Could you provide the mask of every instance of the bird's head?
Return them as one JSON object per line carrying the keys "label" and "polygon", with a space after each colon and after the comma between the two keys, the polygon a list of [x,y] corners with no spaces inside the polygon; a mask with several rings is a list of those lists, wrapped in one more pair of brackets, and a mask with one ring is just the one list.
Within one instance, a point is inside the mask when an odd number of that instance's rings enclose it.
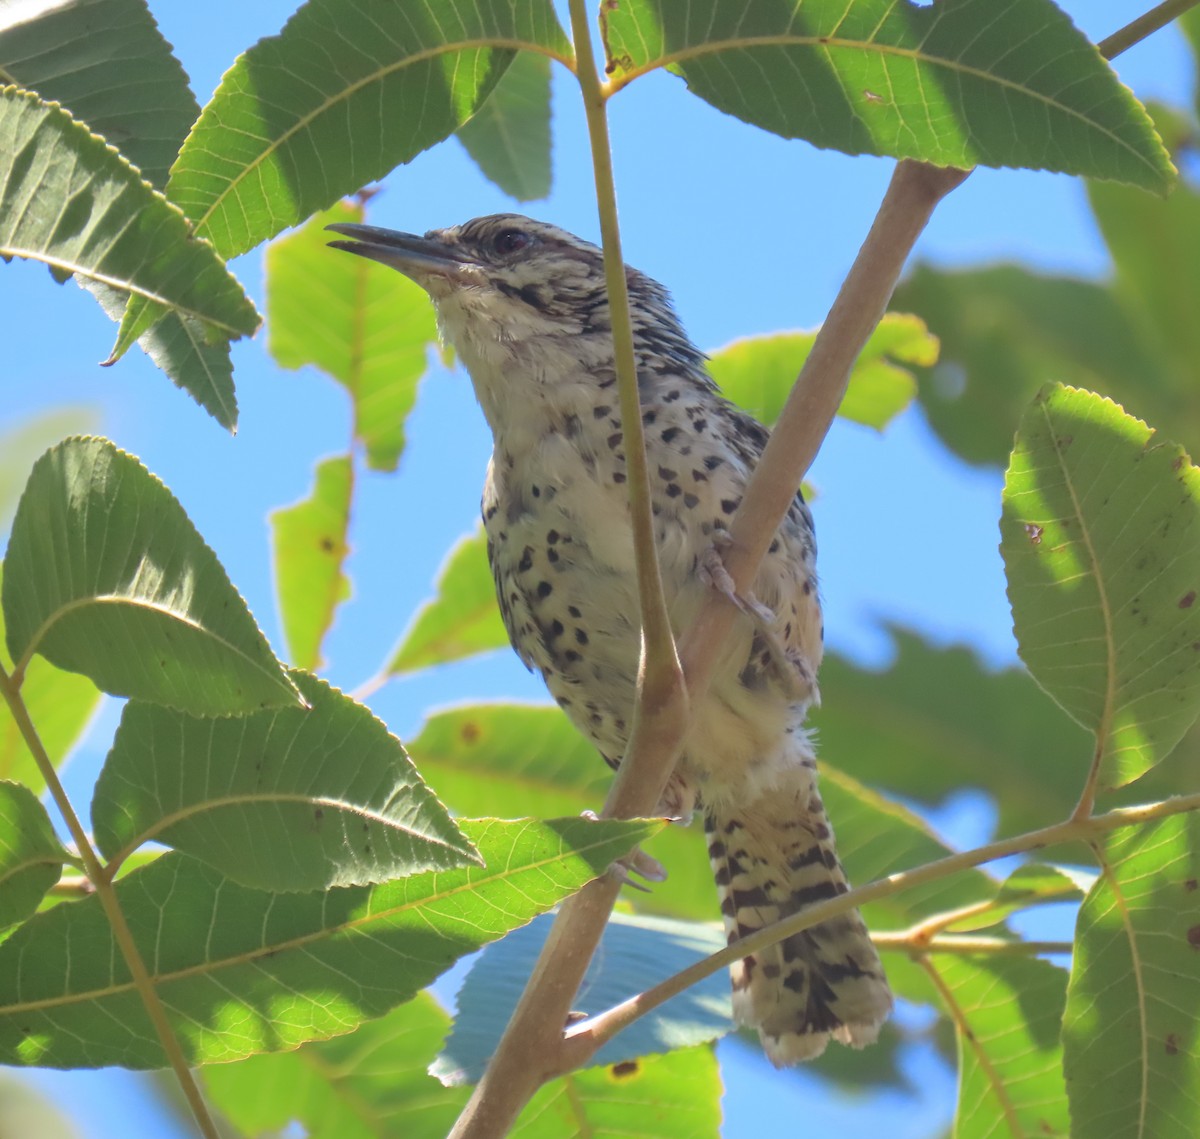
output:
{"label": "bird's head", "polygon": [[[332,247],[375,260],[399,271],[425,289],[435,303],[443,336],[455,348],[470,372],[484,408],[495,426],[493,406],[502,398],[512,402],[514,383],[530,383],[529,395],[561,404],[576,385],[581,372],[597,378],[612,373],[611,325],[601,249],[557,227],[517,214],[496,214],[418,236],[360,224],[336,224],[326,227],[348,239],[329,242]],[[668,357],[682,369],[703,371],[703,356],[688,341],[660,284],[628,266],[626,273],[639,367],[644,356]]]}
{"label": "bird's head", "polygon": [[[449,338],[457,346],[465,323],[471,332],[509,343],[536,336],[578,336],[611,329],[601,249],[555,226],[516,214],[495,214],[420,236],[359,224],[333,224],[326,228],[349,239],[329,242],[332,247],[375,260],[396,269],[425,289],[438,309]],[[665,289],[645,275],[627,266],[626,275],[635,327],[654,322],[678,326]]]}

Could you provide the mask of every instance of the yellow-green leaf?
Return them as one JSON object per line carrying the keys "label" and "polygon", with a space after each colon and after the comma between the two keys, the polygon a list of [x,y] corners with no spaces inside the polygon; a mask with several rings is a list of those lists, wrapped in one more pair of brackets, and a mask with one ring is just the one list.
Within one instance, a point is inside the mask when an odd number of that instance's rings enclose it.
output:
{"label": "yellow-green leaf", "polygon": [[1170,752],[1200,712],[1200,474],[1181,447],[1158,439],[1146,425],[1097,395],[1060,386],[1044,388],[1022,419],[1006,479],[1001,542],[1020,653],[1033,676],[1080,724],[1097,735],[1102,788],[1118,787],[1142,775]]}
{"label": "yellow-green leaf", "polygon": [[321,645],[333,622],[337,607],[350,596],[350,582],[342,568],[349,550],[347,538],[354,485],[353,459],[347,455],[322,460],[317,466],[311,495],[290,507],[278,509],[269,516],[272,534],[277,599],[290,658],[297,667],[315,672],[323,663]]}

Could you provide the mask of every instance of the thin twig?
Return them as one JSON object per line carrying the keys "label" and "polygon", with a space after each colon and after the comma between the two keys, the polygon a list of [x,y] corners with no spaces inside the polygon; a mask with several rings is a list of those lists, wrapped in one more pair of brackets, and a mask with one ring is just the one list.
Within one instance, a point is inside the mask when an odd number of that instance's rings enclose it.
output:
{"label": "thin twig", "polygon": [[691,986],[735,962],[795,934],[877,900],[933,882],[990,861],[1044,847],[1077,841],[1089,842],[1102,833],[1119,828],[1138,825],[1183,812],[1200,810],[1200,792],[1143,806],[1117,809],[1105,814],[1067,821],[946,857],[876,881],[810,907],[736,942],[617,1006],[567,1030],[568,1041],[580,1041],[572,1047],[576,1067],[587,1062],[591,1054],[629,1024]]}
{"label": "thin twig", "polygon": [[113,883],[95,851],[68,798],[29,714],[18,687],[13,678],[0,665],[0,690],[26,745],[29,749],[70,832],[88,876],[113,931],[114,937],[166,1055],[205,1139],[219,1139],[219,1135],[177,1038],[167,1018],[164,1007],[116,897]]}
{"label": "thin twig", "polygon": [[934,954],[997,956],[1036,956],[1052,954],[1067,955],[1073,953],[1073,943],[1060,941],[1032,941],[973,935],[941,935],[918,941],[911,938],[904,932],[879,932],[871,935],[872,941],[880,950],[906,952],[913,956]]}
{"label": "thin twig", "polygon": [[1164,2],[1140,16],[1111,35],[1100,41],[1097,46],[1104,57],[1110,60],[1159,30],[1196,5],[1200,0],[1164,0]]}
{"label": "thin twig", "polygon": [[[596,68],[585,0],[569,0],[577,73],[583,98],[593,158],[618,385],[642,623],[642,660],[629,744],[602,813],[609,817],[635,817],[653,812],[681,748],[687,724],[688,703],[658,567],[624,264],[620,244],[606,112],[606,95]],[[562,905],[519,1002],[484,1075],[452,1131],[449,1139],[490,1139],[504,1135],[540,1084],[562,1072],[563,1026],[592,954],[602,935],[622,883],[609,874],[592,882]]]}

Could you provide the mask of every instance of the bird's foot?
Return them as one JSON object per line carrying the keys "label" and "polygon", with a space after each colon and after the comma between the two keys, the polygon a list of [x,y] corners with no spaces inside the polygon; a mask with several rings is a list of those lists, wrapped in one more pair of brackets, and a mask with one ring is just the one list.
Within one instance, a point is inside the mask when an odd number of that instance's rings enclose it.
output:
{"label": "bird's foot", "polygon": [[776,614],[751,593],[740,593],[724,564],[722,548],[727,548],[731,541],[729,533],[719,532],[701,557],[699,572],[702,581],[720,593],[750,619],[756,631],[756,638],[767,652],[776,673],[792,701],[814,700],[816,692],[815,679],[805,663],[786,650],[775,631]]}
{"label": "bird's foot", "polygon": [[[635,848],[628,856],[613,863],[608,870],[623,883],[643,892],[653,892],[648,888],[630,877],[634,874],[648,882],[664,882],[667,878],[667,871],[659,861],[646,853],[639,848]],[[586,810],[581,813],[583,817],[594,821],[599,818],[593,810]]]}

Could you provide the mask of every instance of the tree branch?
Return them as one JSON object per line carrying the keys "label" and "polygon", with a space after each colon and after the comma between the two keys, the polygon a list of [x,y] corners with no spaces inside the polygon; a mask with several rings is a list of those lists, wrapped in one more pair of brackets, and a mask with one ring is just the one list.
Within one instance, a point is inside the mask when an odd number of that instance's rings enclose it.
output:
{"label": "tree branch", "polygon": [[625,1027],[693,985],[737,961],[804,930],[873,902],[1003,857],[1074,841],[1093,842],[1098,835],[1123,827],[1134,826],[1184,812],[1200,810],[1200,792],[1138,807],[1116,809],[1104,814],[1067,821],[946,857],[887,877],[809,907],[728,946],[606,1012],[569,1028],[566,1034],[575,1066],[584,1065],[593,1053]]}

